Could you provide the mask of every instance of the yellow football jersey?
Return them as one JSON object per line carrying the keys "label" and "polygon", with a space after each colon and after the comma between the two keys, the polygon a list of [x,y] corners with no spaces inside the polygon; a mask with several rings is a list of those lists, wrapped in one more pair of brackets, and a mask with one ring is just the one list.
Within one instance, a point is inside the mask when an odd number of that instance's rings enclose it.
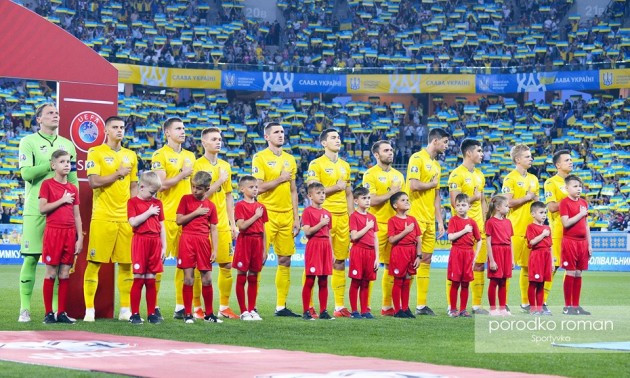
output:
{"label": "yellow football jersey", "polygon": [[110,185],[97,188],[93,190],[93,202],[92,219],[97,220],[125,221],[128,219],[127,214],[127,202],[130,198],[130,183],[138,181],[137,156],[133,151],[125,148],[116,151],[106,144],[103,144],[89,149],[86,162],[87,176],[94,175],[107,176],[116,172],[121,165],[131,167],[131,172],[122,179],[117,180]]}
{"label": "yellow football jersey", "polygon": [[192,178],[199,171],[203,171],[207,172],[211,175],[213,184],[218,179],[221,170],[227,172],[228,178],[221,186],[221,187],[208,198],[216,206],[218,217],[218,229],[222,231],[230,231],[227,209],[226,198],[232,191],[231,179],[232,173],[230,164],[224,160],[218,158],[216,164],[212,164],[205,156],[203,156],[196,160],[193,166],[193,171]]}
{"label": "yellow football jersey", "polygon": [[[454,191],[463,193],[471,197],[472,197],[476,188],[478,193],[483,193],[485,185],[485,178],[482,172],[477,167],[471,172],[464,165],[460,165],[451,172],[448,181],[449,191]],[[485,224],[481,201],[475,201],[471,206],[468,212],[468,216],[476,222],[481,232],[484,232],[485,228]],[[455,210],[451,205],[452,214],[456,214]]]}
{"label": "yellow football jersey", "polygon": [[[435,222],[435,205],[436,189],[439,190],[439,181],[441,173],[441,167],[437,160],[432,159],[425,148],[420,151],[415,153],[410,157],[407,171],[407,175],[405,189],[409,195],[411,203],[410,214],[415,217],[418,221],[428,223]],[[427,183],[432,181],[436,176],[438,180],[438,186],[434,189],[420,192],[416,191],[411,191],[410,186],[410,179],[416,179],[423,183]]]}
{"label": "yellow football jersey", "polygon": [[[562,200],[568,196],[564,178],[557,175],[554,176],[546,180],[544,184],[545,199],[545,203],[556,202],[558,205]],[[554,213],[548,212],[549,223],[553,234],[562,236],[563,228],[559,211]]]}
{"label": "yellow football jersey", "polygon": [[[528,192],[532,192],[538,195],[540,190],[538,179],[533,175],[529,173],[524,177],[516,170],[512,170],[505,178],[503,182],[502,192],[506,194],[512,194],[514,199],[518,199],[524,197]],[[508,216],[512,224],[515,235],[525,236],[526,232],[527,226],[533,222],[533,218],[530,212],[530,207],[533,200],[515,208],[510,209]]]}
{"label": "yellow football jersey", "polygon": [[[165,145],[153,153],[151,164],[152,171],[165,171],[167,179],[175,176],[181,172],[184,165],[192,167],[195,161],[195,157],[193,153],[187,150],[183,149],[179,152],[174,151],[169,145]],[[177,184],[166,190],[158,192],[157,198],[162,201],[164,209],[164,216],[166,220],[172,221],[176,221],[176,211],[180,201],[183,196],[191,193],[191,175],[187,178],[179,181]]]}
{"label": "yellow football jersey", "polygon": [[[323,155],[309,163],[309,169],[307,173],[307,183],[315,181],[319,182],[326,187],[335,186],[338,180],[345,180],[347,185],[351,187],[350,178],[350,167],[348,163],[338,158],[336,162],[331,161],[327,156]],[[326,196],[323,207],[331,213],[347,213],[348,211],[346,194],[345,191],[339,191]]]}
{"label": "yellow football jersey", "polygon": [[[295,158],[291,155],[283,151],[280,156],[276,156],[269,148],[255,154],[252,160],[252,173],[254,177],[263,181],[275,180],[279,177],[282,170],[290,172],[292,181],[296,179],[297,168]],[[259,195],[257,200],[266,206],[267,210],[278,212],[283,212],[292,211],[293,205],[291,199],[290,180],[279,185],[275,188]]]}
{"label": "yellow football jersey", "polygon": [[[391,167],[388,171],[384,171],[380,166],[376,165],[367,170],[363,176],[363,186],[367,188],[371,194],[378,195],[382,195],[388,192],[392,186],[400,186],[404,191],[404,176],[397,170]],[[396,214],[389,201],[385,201],[384,203],[378,206],[371,206],[368,211],[375,216],[378,223],[387,224],[389,219]]]}

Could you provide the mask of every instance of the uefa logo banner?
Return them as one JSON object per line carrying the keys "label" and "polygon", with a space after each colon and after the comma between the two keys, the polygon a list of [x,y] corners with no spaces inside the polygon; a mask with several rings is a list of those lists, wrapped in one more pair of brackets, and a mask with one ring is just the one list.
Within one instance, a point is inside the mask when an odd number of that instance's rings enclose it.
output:
{"label": "uefa logo banner", "polygon": [[80,151],[87,152],[92,147],[102,144],[105,140],[105,136],[104,121],[100,115],[91,111],[83,111],[74,117],[70,125],[70,132],[71,140]]}

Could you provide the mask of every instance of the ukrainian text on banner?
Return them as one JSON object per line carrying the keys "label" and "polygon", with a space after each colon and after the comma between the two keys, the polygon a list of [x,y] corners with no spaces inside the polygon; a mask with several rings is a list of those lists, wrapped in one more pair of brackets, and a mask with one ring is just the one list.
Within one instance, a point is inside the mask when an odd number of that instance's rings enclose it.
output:
{"label": "ukrainian text on banner", "polygon": [[340,93],[345,93],[347,92],[345,75],[313,74],[305,74],[282,72],[258,72],[236,71],[224,71],[222,74],[222,88],[226,89],[255,91],[278,92]]}
{"label": "ukrainian text on banner", "polygon": [[476,93],[498,93],[540,92],[558,90],[596,90],[600,89],[600,81],[598,71],[558,71],[554,72],[525,73],[509,74],[483,75],[476,75]]}
{"label": "ukrainian text on banner", "polygon": [[420,75],[420,93],[475,93],[476,88],[475,75],[471,74],[428,74],[424,75]]}
{"label": "ukrainian text on banner", "polygon": [[388,75],[347,75],[346,77],[348,93],[390,93],[390,83]]}
{"label": "ukrainian text on banner", "polygon": [[612,69],[608,70],[599,70],[600,84],[600,89],[609,89],[630,88],[630,69]]}
{"label": "ukrainian text on banner", "polygon": [[138,84],[162,87],[182,88],[221,89],[221,71],[217,70],[189,69],[145,66],[113,63],[118,70],[120,83]]}

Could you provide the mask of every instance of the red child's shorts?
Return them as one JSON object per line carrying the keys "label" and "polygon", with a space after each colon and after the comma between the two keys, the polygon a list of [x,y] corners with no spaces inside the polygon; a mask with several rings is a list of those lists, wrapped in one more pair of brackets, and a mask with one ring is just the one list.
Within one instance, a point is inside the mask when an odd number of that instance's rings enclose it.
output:
{"label": "red child's shorts", "polygon": [[263,265],[264,247],[262,234],[252,235],[239,234],[236,240],[235,250],[232,263],[232,266],[236,269],[243,272],[251,271],[252,272],[261,272]]}
{"label": "red child's shorts", "polygon": [[447,279],[456,282],[470,282],[474,280],[473,271],[473,267],[474,253],[472,248],[466,248],[454,246],[451,250],[449,256],[447,268]]}
{"label": "red child's shorts", "polygon": [[585,239],[573,239],[566,236],[562,238],[561,251],[561,267],[567,270],[588,270],[589,255],[588,254],[588,241]]}
{"label": "red child's shorts", "polygon": [[74,259],[75,246],[77,239],[76,232],[76,228],[57,228],[46,225],[44,230],[42,254],[42,261],[47,265],[51,265],[55,266],[63,264],[64,265],[73,265]]}
{"label": "red child's shorts", "polygon": [[356,245],[353,245],[350,251],[349,267],[348,276],[353,279],[366,280],[372,281],[376,279],[376,272],[374,269],[374,262],[376,258],[375,250],[361,247]]}
{"label": "red child's shorts", "polygon": [[389,266],[389,274],[395,277],[405,277],[408,275],[412,276],[416,274],[416,268],[413,267],[416,257],[416,245],[403,245],[405,246],[396,245],[392,247]]}
{"label": "red child's shorts", "polygon": [[551,248],[543,248],[541,249],[535,249],[531,251],[528,264],[528,274],[530,282],[544,282],[551,281],[553,265],[551,258]]}
{"label": "red child's shorts", "polygon": [[305,274],[318,276],[325,275],[332,275],[332,247],[329,238],[314,237],[309,239],[306,245],[305,252]]}
{"label": "red child's shorts", "polygon": [[497,270],[492,271],[488,265],[488,278],[511,278],[512,274],[513,262],[511,246],[509,245],[492,245],[492,254],[496,263],[498,267]]}
{"label": "red child's shorts", "polygon": [[205,235],[185,233],[182,233],[179,243],[179,248],[177,266],[180,269],[196,268],[200,271],[212,271],[211,254],[211,246],[209,238]]}
{"label": "red child's shorts", "polygon": [[134,274],[153,274],[163,272],[163,263],[161,255],[162,247],[161,240],[159,235],[152,235],[134,234],[132,238],[131,252],[132,268]]}

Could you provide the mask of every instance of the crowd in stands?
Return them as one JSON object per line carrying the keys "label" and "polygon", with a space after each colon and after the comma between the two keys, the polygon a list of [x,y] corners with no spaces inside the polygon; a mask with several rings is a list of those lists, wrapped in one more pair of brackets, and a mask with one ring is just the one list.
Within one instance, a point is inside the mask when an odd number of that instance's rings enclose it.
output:
{"label": "crowd in stands", "polygon": [[133,0],[121,2],[102,0],[33,0],[27,4],[40,14],[64,28],[112,62],[165,66],[208,67],[277,70],[299,70],[311,72],[339,72],[347,69],[356,72],[391,71],[404,72],[465,72],[484,73],[538,71],[561,69],[590,69],[627,67],[630,59],[630,29],[622,24],[630,13],[629,0],[612,1],[602,15],[587,19],[568,13],[573,2],[569,0],[510,1],[506,0],[453,0],[447,1],[407,0],[386,1],[364,0],[278,0],[276,5],[281,18],[272,22],[245,16],[243,1],[202,0],[186,2],[170,0]]}
{"label": "crowd in stands", "polygon": [[[593,227],[624,230],[628,228],[630,192],[630,138],[628,134],[629,101],[601,93],[591,98],[579,94],[564,101],[555,98],[551,103],[530,101],[520,102],[508,97],[488,96],[472,99],[457,96],[451,104],[438,95],[433,95],[429,106],[418,97],[408,105],[381,102],[380,97],[370,97],[368,101],[351,101],[345,96],[322,102],[319,97],[294,99],[275,97],[254,100],[235,97],[228,100],[224,92],[185,91],[178,93],[169,89],[163,95],[159,89],[137,87],[134,96],[119,95],[119,114],[127,119],[126,146],[139,153],[141,170],[147,169],[153,151],[165,143],[160,127],[165,117],[176,116],[183,118],[189,131],[185,147],[200,157],[203,151],[198,138],[202,129],[214,124],[224,130],[224,157],[234,168],[235,176],[251,170],[251,155],[267,145],[262,136],[262,125],[269,120],[280,121],[287,129],[287,147],[298,161],[298,185],[302,204],[306,203],[303,180],[308,164],[322,150],[317,141],[319,131],[330,126],[341,130],[344,145],[342,156],[351,164],[353,181],[359,183],[363,170],[375,163],[368,149],[375,140],[392,139],[396,152],[395,166],[404,172],[408,157],[425,144],[428,129],[435,127],[447,129],[453,136],[448,151],[440,157],[443,168],[442,184],[445,216],[449,217],[446,181],[449,172],[459,164],[459,144],[465,136],[483,140],[485,155],[481,168],[486,176],[486,195],[490,196],[500,190],[503,177],[514,167],[508,155],[510,147],[517,143],[525,143],[531,146],[535,160],[532,171],[542,182],[555,172],[550,158],[557,149],[570,149],[573,154],[575,171],[586,183],[586,195],[591,203]],[[3,214],[2,221],[19,222],[23,196],[23,186],[17,168],[19,138],[35,130],[34,105],[54,98],[55,94],[47,83],[2,80],[0,84],[0,121],[2,125],[0,144],[0,190]]]}

